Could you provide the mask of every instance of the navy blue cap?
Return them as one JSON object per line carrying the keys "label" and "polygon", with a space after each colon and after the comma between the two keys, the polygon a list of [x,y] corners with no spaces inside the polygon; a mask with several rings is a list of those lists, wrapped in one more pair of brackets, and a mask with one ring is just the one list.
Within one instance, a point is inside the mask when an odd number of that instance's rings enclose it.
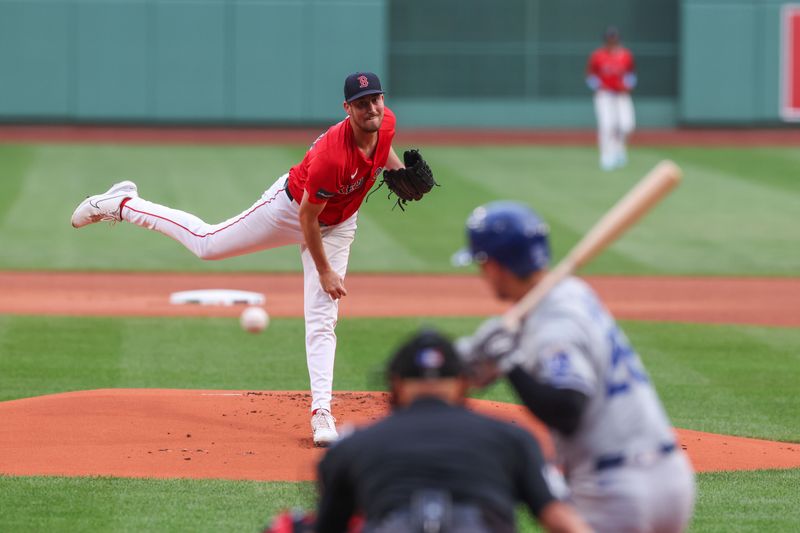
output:
{"label": "navy blue cap", "polygon": [[383,94],[380,81],[376,74],[369,72],[359,72],[349,75],[346,79],[344,85],[344,93],[345,101],[349,103],[354,100],[370,94]]}
{"label": "navy blue cap", "polygon": [[438,379],[456,377],[462,375],[463,371],[461,362],[451,341],[437,331],[430,329],[423,329],[407,340],[398,348],[388,364],[387,373],[389,377],[420,379]]}

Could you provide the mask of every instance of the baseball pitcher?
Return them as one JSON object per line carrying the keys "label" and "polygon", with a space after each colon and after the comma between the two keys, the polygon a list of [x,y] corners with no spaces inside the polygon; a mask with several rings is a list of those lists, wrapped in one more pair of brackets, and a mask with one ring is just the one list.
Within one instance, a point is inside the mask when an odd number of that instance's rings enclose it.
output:
{"label": "baseball pitcher", "polygon": [[386,106],[379,78],[371,72],[357,72],[345,79],[343,106],[347,116],[316,139],[302,161],[276,180],[251,207],[221,223],[209,224],[192,214],[154,203],[139,197],[136,185],[130,180],[115,184],[105,193],[89,197],[76,208],[70,221],[76,229],[103,220],[116,221],[121,220],[162,233],[182,244],[200,259],[222,259],[291,244],[299,244],[304,274],[304,303],[307,363],[310,379],[313,441],[318,446],[327,446],[338,437],[331,408],[338,300],[347,294],[344,282],[351,245],[355,237],[357,213],[367,193],[381,174],[401,206],[407,201],[418,200],[435,185],[430,169],[417,150],[405,152],[405,166],[391,147],[395,131],[395,115]]}

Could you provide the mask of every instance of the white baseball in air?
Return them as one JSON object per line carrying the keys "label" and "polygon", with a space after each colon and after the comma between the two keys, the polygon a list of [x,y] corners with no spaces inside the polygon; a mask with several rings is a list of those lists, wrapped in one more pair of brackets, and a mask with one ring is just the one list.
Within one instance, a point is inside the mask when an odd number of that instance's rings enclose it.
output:
{"label": "white baseball in air", "polygon": [[269,323],[269,316],[265,310],[261,307],[255,306],[249,306],[243,310],[240,316],[240,324],[243,330],[253,333],[259,333],[267,327]]}

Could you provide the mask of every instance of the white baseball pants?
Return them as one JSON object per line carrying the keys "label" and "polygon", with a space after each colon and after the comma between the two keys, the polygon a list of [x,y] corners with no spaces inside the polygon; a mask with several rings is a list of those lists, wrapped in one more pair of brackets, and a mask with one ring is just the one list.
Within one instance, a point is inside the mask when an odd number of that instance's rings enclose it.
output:
{"label": "white baseball pants", "polygon": [[629,93],[598,90],[594,96],[594,105],[596,117],[598,134],[598,143],[600,154],[600,166],[605,170],[610,170],[616,167],[622,166],[627,162],[626,143],[627,136],[631,134],[635,127],[635,117],[633,103]]}
{"label": "white baseball pants", "polygon": [[[338,301],[333,299],[322,289],[314,262],[306,247],[298,217],[299,205],[287,197],[284,187],[287,176],[283,175],[249,209],[219,224],[209,224],[194,215],[138,198],[129,199],[122,211],[122,219],[142,227],[160,232],[179,242],[199,258],[209,260],[222,259],[291,244],[299,244],[304,274],[304,306],[307,362],[312,396],[311,410],[322,408],[330,410],[336,342],[335,328],[338,315]],[[332,268],[343,278],[346,273],[350,249],[355,236],[357,213],[338,225],[322,228],[323,245]]]}
{"label": "white baseball pants", "polygon": [[688,529],[694,507],[695,493],[694,474],[688,459],[682,451],[676,451],[656,462],[645,466],[625,466],[614,468],[577,480],[569,480],[570,499],[580,514],[597,533],[682,533]]}

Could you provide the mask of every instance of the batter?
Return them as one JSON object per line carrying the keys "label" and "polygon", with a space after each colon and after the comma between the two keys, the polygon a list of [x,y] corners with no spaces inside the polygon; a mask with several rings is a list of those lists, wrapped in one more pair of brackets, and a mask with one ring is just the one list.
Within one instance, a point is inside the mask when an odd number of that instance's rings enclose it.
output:
{"label": "batter", "polygon": [[[578,278],[568,277],[547,294],[539,306],[524,319],[519,333],[506,332],[500,319],[490,319],[471,337],[459,340],[459,350],[474,369],[478,383],[485,385],[500,374],[506,375],[523,403],[551,429],[559,460],[571,492],[572,501],[591,527],[598,532],[679,532],[687,529],[695,495],[693,471],[686,457],[676,442],[674,432],[641,360],[618,325],[589,286]],[[529,207],[513,202],[495,202],[475,209],[467,222],[469,249],[462,253],[480,264],[482,275],[500,299],[517,302],[546,275],[550,255],[547,225]]]}
{"label": "batter", "polygon": [[276,180],[251,207],[221,223],[209,224],[192,214],[151,202],[139,197],[136,185],[130,180],[115,184],[105,193],[88,198],[79,205],[72,216],[72,225],[77,228],[104,220],[123,220],[164,234],[179,242],[201,259],[217,260],[291,244],[299,244],[304,274],[304,308],[307,364],[310,380],[313,441],[317,446],[327,446],[337,438],[335,419],[331,413],[331,401],[339,299],[347,294],[344,282],[350,250],[356,231],[357,212],[367,193],[384,169],[404,168],[392,147],[392,141],[395,134],[395,115],[384,104],[384,97],[379,78],[371,72],[358,72],[346,77],[344,88],[346,118],[331,127],[312,144],[302,161]]}

